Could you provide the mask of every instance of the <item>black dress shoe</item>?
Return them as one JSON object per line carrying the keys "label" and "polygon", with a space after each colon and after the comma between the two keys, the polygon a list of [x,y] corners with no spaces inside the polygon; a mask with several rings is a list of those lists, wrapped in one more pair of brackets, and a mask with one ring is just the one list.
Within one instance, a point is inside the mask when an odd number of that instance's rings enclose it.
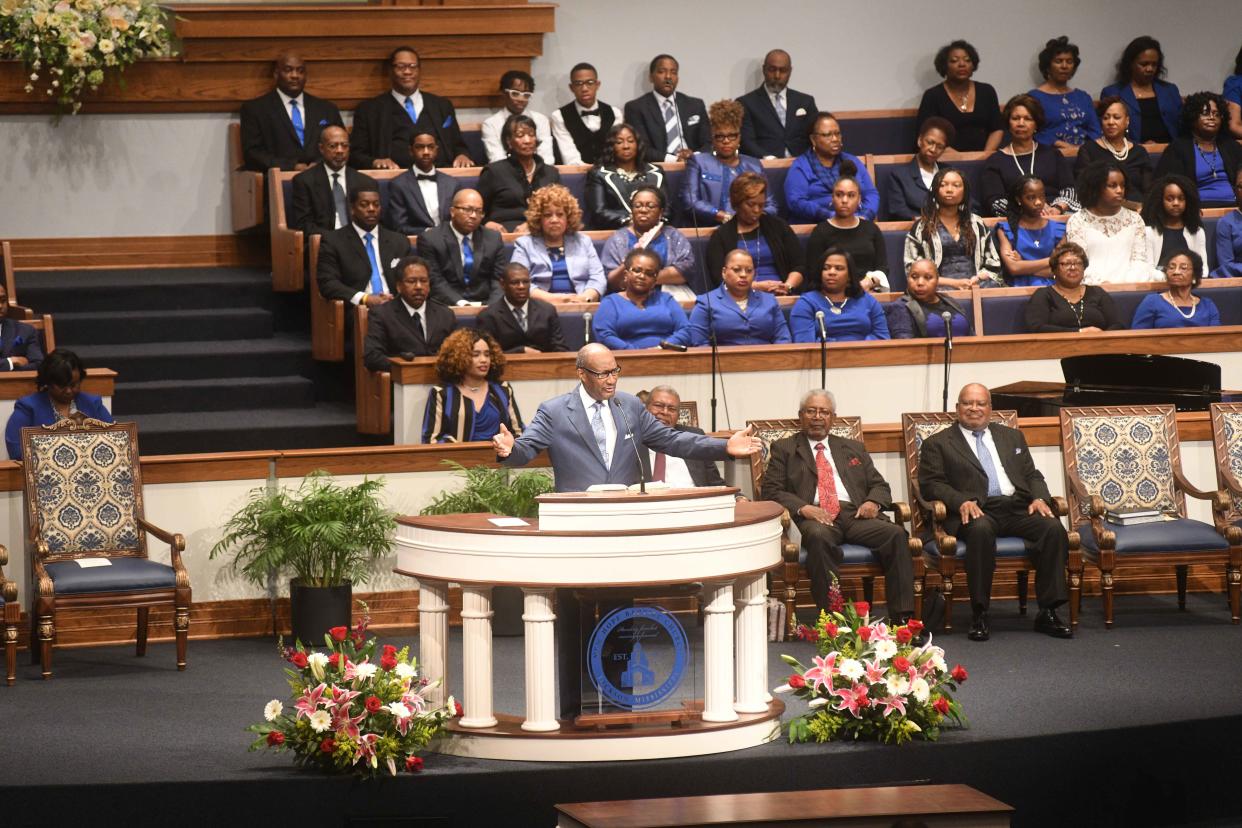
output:
{"label": "black dress shoe", "polygon": [[1034,622],[1034,630],[1056,638],[1072,638],[1073,634],[1071,628],[1060,619],[1054,609],[1043,609],[1037,615]]}
{"label": "black dress shoe", "polygon": [[984,611],[973,615],[971,625],[968,634],[968,638],[973,641],[987,641],[990,636],[990,632],[988,614]]}

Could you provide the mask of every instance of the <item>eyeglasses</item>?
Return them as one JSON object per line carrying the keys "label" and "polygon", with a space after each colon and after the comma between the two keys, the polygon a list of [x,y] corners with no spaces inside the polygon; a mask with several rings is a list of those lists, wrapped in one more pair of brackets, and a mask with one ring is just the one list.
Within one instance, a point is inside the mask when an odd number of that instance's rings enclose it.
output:
{"label": "eyeglasses", "polygon": [[603,380],[610,377],[615,378],[621,374],[621,367],[619,366],[607,371],[595,371],[584,367],[578,369],[594,377],[598,380]]}
{"label": "eyeglasses", "polygon": [[574,88],[591,88],[597,86],[600,82],[596,79],[590,79],[588,80],[578,80],[570,82],[570,86]]}
{"label": "eyeglasses", "polygon": [[648,403],[647,408],[654,411],[677,411],[679,408],[679,403]]}
{"label": "eyeglasses", "polygon": [[800,412],[803,414],[810,417],[822,417],[826,418],[834,416],[835,412],[833,409],[825,408],[805,408]]}
{"label": "eyeglasses", "polygon": [[740,139],[740,133],[736,132],[724,133],[713,133],[713,140],[724,141],[735,141]]}
{"label": "eyeglasses", "polygon": [[472,207],[452,205],[450,209],[459,211],[467,215],[481,215],[484,213],[484,209],[479,207]]}
{"label": "eyeglasses", "polygon": [[823,132],[818,132],[812,133],[814,137],[829,138],[838,138],[842,137],[842,133],[839,129],[835,131]]}
{"label": "eyeglasses", "polygon": [[631,205],[634,211],[643,210],[657,210],[661,208],[658,202],[636,202]]}
{"label": "eyeglasses", "polygon": [[400,73],[414,71],[419,69],[419,63],[393,63],[392,66],[393,70]]}
{"label": "eyeglasses", "polygon": [[522,91],[514,89],[506,89],[502,91],[507,93],[509,97],[515,100],[528,100],[532,97],[533,93],[528,91]]}
{"label": "eyeglasses", "polygon": [[1062,259],[1057,263],[1060,270],[1080,270],[1084,268],[1084,265],[1082,261],[1075,259]]}
{"label": "eyeglasses", "polygon": [[656,278],[658,274],[656,270],[634,266],[627,269],[627,272],[634,275],[646,276],[652,278]]}

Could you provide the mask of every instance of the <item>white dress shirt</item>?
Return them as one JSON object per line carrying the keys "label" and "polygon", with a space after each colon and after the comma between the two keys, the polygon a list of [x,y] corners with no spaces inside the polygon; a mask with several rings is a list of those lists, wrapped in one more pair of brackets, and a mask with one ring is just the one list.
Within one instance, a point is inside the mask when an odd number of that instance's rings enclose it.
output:
{"label": "white dress shirt", "polygon": [[[366,242],[365,235],[369,232],[372,236],[372,243],[382,282],[384,278],[384,268],[381,258],[382,254],[379,248],[379,231],[380,225],[376,225],[371,231],[363,230],[355,221],[350,223],[357,234],[366,255]],[[373,293],[371,277],[368,273],[365,289],[354,294],[350,301],[354,305],[360,305],[364,300],[366,295]],[[370,260],[367,253],[368,265]]]}
{"label": "white dress shirt", "polygon": [[[342,166],[339,170],[334,170],[325,161],[319,165],[323,168],[328,185],[329,192],[332,193],[333,175],[337,175],[339,183],[345,195],[348,211],[348,200],[349,194],[348,187],[346,166]],[[335,208],[335,201],[333,201],[334,208],[333,213],[334,229],[339,229],[343,226],[340,220],[340,217]]]}
{"label": "white dress shirt", "polygon": [[[822,440],[807,439],[813,460],[817,460],[816,455],[816,446],[820,444],[824,445],[824,454],[831,469],[839,502],[849,501],[849,496],[843,484],[832,454],[830,445],[827,436]],[[814,506],[819,506],[819,488],[817,484],[812,502]]]}
{"label": "white dress shirt", "polygon": [[400,300],[402,304],[411,317],[416,317],[417,319],[425,340],[427,332],[426,318],[425,315],[426,301],[418,309],[412,306],[402,298]]}
{"label": "white dress shirt", "polygon": [[[610,448],[608,454],[606,466],[610,469],[618,450],[623,448],[618,441],[618,430],[613,417],[611,401],[606,399],[602,407],[601,418],[605,429],[606,443]],[[592,421],[594,413],[593,407],[597,401],[590,397],[581,383],[578,388],[580,399],[585,409],[588,425]]]}
{"label": "white dress shirt", "polygon": [[[441,222],[438,189],[436,180],[415,179],[423,198],[432,226],[438,226]],[[430,173],[425,172],[412,165],[410,171],[412,175],[436,175],[434,166]]]}
{"label": "white dress shirt", "polygon": [[[663,480],[670,488],[694,488],[698,486],[693,479],[683,458],[665,454],[665,475]],[[649,449],[649,468],[654,475],[656,451]]]}
{"label": "white dress shirt", "polygon": [[[585,163],[571,133],[565,124],[564,117],[559,108],[552,112],[549,117],[551,133],[559,150],[564,165],[580,165]],[[598,115],[581,115],[585,110],[575,102],[574,107],[586,128],[593,133],[599,131],[602,121]],[[623,122],[623,114],[617,106],[609,106],[614,115],[613,125]],[[606,106],[597,101],[596,109]]]}
{"label": "white dress shirt", "polygon": [[[998,480],[1002,495],[1011,497],[1015,491],[1015,487],[1008,476],[1000,459],[990,428],[985,428],[982,440],[985,448],[990,454],[998,476]],[[974,432],[959,423],[959,427],[972,452],[979,459]]]}
{"label": "white dress shirt", "polygon": [[[511,114],[507,109],[501,109],[484,120],[481,127],[481,135],[488,162],[502,160],[509,155],[502,139],[503,126]],[[536,123],[537,153],[548,165],[554,164],[553,141],[549,118],[541,113],[527,109],[522,114],[532,119]]]}
{"label": "white dress shirt", "polygon": [[420,117],[423,111],[423,99],[420,90],[416,90],[412,95],[407,96],[402,94],[393,88],[390,92],[403,112],[405,109],[405,101],[407,97],[411,98],[416,115]]}
{"label": "white dress shirt", "polygon": [[283,104],[287,116],[292,124],[292,114],[291,101],[297,101],[304,128],[304,130],[307,123],[307,118],[304,94],[296,97],[290,97],[277,87],[277,92]]}

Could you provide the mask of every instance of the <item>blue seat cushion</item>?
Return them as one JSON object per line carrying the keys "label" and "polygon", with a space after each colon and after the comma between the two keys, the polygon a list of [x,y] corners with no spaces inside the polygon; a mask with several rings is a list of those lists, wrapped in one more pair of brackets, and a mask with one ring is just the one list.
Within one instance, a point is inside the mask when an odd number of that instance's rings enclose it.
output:
{"label": "blue seat cushion", "polygon": [[[877,562],[871,550],[866,547],[850,543],[842,544],[843,563],[847,565],[856,564],[876,564]],[[806,565],[807,555],[805,547],[800,546],[798,560],[800,565]]]}
{"label": "blue seat cushion", "polygon": [[[997,548],[996,553],[998,558],[1008,558],[1021,557],[1027,554],[1025,543],[1020,537],[997,537]],[[924,551],[934,558],[940,557],[937,546],[933,537],[925,537],[924,542]],[[957,558],[964,558],[966,547],[964,541],[958,539],[955,554]]]}
{"label": "blue seat cushion", "polygon": [[[1154,552],[1165,552],[1219,550],[1228,550],[1228,542],[1211,525],[1191,519],[1178,519],[1131,526],[1108,524],[1108,528],[1116,534],[1116,554],[1140,554]],[[1078,528],[1083,548],[1093,552],[1099,552],[1090,523],[1083,523]]]}
{"label": "blue seat cushion", "polygon": [[45,568],[54,585],[56,594],[75,594],[122,591],[140,591],[156,589],[168,589],[176,586],[175,571],[171,566],[142,558],[112,557],[110,566],[82,568],[74,561],[65,561],[46,564]]}

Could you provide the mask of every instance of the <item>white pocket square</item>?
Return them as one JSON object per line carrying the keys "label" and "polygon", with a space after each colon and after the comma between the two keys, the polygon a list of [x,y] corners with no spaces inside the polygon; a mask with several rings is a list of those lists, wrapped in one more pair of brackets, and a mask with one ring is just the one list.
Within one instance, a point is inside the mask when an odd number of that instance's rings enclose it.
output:
{"label": "white pocket square", "polygon": [[800,107],[796,110],[795,115],[797,117],[805,116],[807,113],[805,108]]}
{"label": "white pocket square", "polygon": [[401,259],[395,258],[393,258],[390,263],[390,269],[395,268],[400,260]]}
{"label": "white pocket square", "polygon": [[627,434],[623,436],[625,440],[629,440],[632,439],[632,435],[631,434]]}
{"label": "white pocket square", "polygon": [[1014,453],[1015,455],[1020,454],[1022,453],[1022,449],[1020,447],[1015,448]]}
{"label": "white pocket square", "polygon": [[690,117],[687,121],[687,126],[694,126],[700,122],[700,116],[696,114]]}

